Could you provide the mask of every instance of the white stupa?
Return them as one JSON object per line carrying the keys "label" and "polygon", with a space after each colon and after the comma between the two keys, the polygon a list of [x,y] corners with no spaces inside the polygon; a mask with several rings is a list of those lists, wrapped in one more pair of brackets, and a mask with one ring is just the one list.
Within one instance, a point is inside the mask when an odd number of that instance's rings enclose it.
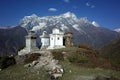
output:
{"label": "white stupa", "polygon": [[65,48],[65,46],[63,46],[63,39],[64,33],[61,31],[59,31],[61,30],[57,28],[53,28],[52,33],[51,35],[50,33],[50,46],[46,49],[52,49]]}
{"label": "white stupa", "polygon": [[41,44],[41,49],[46,49],[50,44],[50,38],[47,32],[45,31],[44,31],[41,36],[40,35],[42,46]]}
{"label": "white stupa", "polygon": [[25,48],[18,52],[18,55],[23,55],[29,53],[29,52],[39,50],[37,46],[36,45],[36,38],[37,38],[34,31],[29,31],[28,35],[24,37],[26,38],[26,44]]}

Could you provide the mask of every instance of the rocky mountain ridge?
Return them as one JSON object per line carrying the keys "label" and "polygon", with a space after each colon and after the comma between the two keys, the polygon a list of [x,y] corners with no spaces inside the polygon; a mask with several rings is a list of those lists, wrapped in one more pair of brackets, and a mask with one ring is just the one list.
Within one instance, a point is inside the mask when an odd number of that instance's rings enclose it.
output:
{"label": "rocky mountain ridge", "polygon": [[117,38],[118,34],[117,32],[101,27],[96,21],[92,21],[92,22],[87,19],[86,17],[78,18],[77,17],[74,13],[69,12],[56,16],[50,16],[40,17],[34,14],[30,16],[26,16],[22,19],[21,20],[19,25],[23,27],[28,31],[28,30],[32,30],[36,31],[36,32],[38,36],[42,34],[43,31],[48,31],[46,32],[51,33],[52,29],[55,27],[57,27],[63,31],[63,32],[70,31],[73,33],[74,39],[74,44],[78,44],[82,43],[90,45],[96,48],[98,48],[102,46],[113,39]]}
{"label": "rocky mountain ridge", "polygon": [[85,17],[83,18],[77,18],[77,17],[74,13],[68,12],[57,16],[53,16],[39,17],[34,14],[35,15],[29,16],[25,16],[22,20],[21,18],[20,24],[17,25],[19,26],[15,26],[6,28],[0,28],[0,54],[5,54],[3,55],[17,53],[18,50],[25,46],[25,35],[27,35],[27,31],[30,30],[35,30],[38,38],[37,40],[38,46],[40,46],[39,41],[40,43],[40,39],[39,36],[41,35],[43,31],[48,31],[46,32],[51,33],[52,29],[55,27],[56,27],[60,28],[63,32],[70,31],[73,33],[74,42],[75,46],[76,44],[78,45],[82,43],[83,44],[87,44],[92,46],[96,48],[99,48],[110,41],[118,37],[119,33],[116,32],[102,27],[96,22],[95,21],[91,22]]}
{"label": "rocky mountain ridge", "polygon": [[23,47],[25,46],[25,36],[27,33],[25,29],[19,26],[16,27],[4,28],[5,29],[1,28],[0,31],[0,38],[1,36],[0,41],[0,55],[8,55],[17,53],[17,49],[18,50]]}

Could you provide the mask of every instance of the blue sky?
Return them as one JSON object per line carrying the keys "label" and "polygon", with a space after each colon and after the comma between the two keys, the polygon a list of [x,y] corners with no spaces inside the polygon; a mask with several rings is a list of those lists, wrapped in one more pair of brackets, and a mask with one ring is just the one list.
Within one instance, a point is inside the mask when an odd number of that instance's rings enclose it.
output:
{"label": "blue sky", "polygon": [[8,26],[12,26],[19,24],[20,18],[21,20],[24,16],[28,16],[34,14],[35,14],[42,17],[42,16],[46,16],[59,15],[65,13],[69,11],[72,12],[77,15],[78,18],[85,17],[87,17],[90,21],[94,21],[98,22],[101,26],[111,29],[113,29],[120,28],[120,0],[0,0],[0,25],[1,27]]}

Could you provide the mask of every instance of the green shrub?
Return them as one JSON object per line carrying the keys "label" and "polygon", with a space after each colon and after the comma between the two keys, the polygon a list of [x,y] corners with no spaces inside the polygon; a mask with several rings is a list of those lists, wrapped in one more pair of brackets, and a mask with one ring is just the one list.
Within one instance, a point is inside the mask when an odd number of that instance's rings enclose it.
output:
{"label": "green shrub", "polygon": [[71,63],[77,63],[78,64],[83,63],[87,63],[89,59],[88,58],[88,57],[78,54],[73,54],[69,56],[68,59]]}
{"label": "green shrub", "polygon": [[79,44],[78,47],[81,48],[89,50],[93,50],[94,49],[90,46],[86,44]]}

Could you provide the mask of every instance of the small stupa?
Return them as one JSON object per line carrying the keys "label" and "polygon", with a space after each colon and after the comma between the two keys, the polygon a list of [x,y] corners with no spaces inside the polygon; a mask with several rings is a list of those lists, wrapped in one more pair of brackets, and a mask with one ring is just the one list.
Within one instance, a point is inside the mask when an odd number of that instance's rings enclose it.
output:
{"label": "small stupa", "polygon": [[52,34],[50,34],[50,46],[46,49],[52,49],[65,48],[65,46],[63,44],[63,38],[64,34],[61,30],[56,27],[54,29],[53,27]]}
{"label": "small stupa", "polygon": [[42,44],[41,49],[46,49],[50,44],[50,38],[47,32],[48,31],[44,31],[40,37],[41,38],[41,42]]}
{"label": "small stupa", "polygon": [[31,30],[31,32],[30,30],[27,36],[25,36],[26,40],[26,44],[25,48],[18,52],[18,55],[23,55],[29,53],[29,52],[39,50],[39,49],[36,45],[36,38],[37,38],[34,31]]}
{"label": "small stupa", "polygon": [[73,33],[69,31],[70,32],[66,32],[64,35],[64,45],[66,46],[70,46],[68,47],[73,46]]}

